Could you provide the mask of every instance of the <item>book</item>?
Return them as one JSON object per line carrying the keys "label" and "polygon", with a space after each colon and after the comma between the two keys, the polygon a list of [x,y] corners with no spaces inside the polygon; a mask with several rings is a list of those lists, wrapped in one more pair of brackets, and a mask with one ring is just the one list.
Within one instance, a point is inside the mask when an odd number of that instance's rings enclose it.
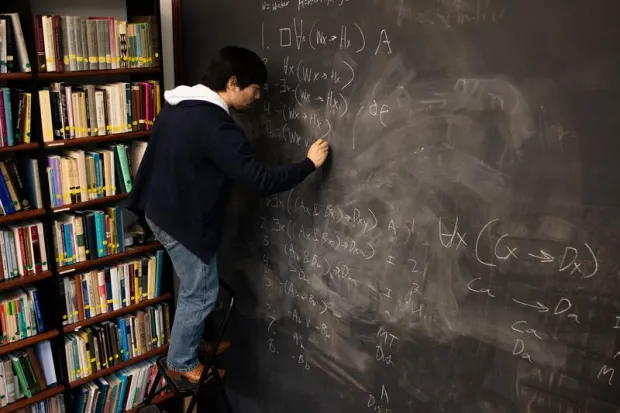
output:
{"label": "book", "polygon": [[[48,156],[48,164],[46,170],[50,184],[50,202],[53,207],[59,207],[129,192],[132,188],[131,162],[129,146],[124,144],[115,144],[92,151],[76,150]],[[2,190],[0,181],[0,203],[2,200]]]}
{"label": "book", "polygon": [[0,230],[0,280],[8,280],[38,274],[42,272],[48,271],[49,267],[47,259],[46,244],[42,223],[37,221],[32,221],[16,224]]}
{"label": "book", "polygon": [[157,318],[164,319],[164,313],[168,308],[161,305],[156,305],[129,315],[88,327],[69,333],[65,336],[66,362],[70,382],[85,378],[101,370],[109,368],[163,346],[169,344],[169,338],[165,333],[166,329],[164,325],[158,324],[153,324],[154,328],[147,328],[145,323],[151,318]]}
{"label": "book", "polygon": [[6,293],[0,294],[0,324],[2,336],[0,342],[0,344],[6,344],[39,334],[45,331],[45,327],[43,323],[42,314],[38,292],[33,286],[26,289],[17,289]]}
{"label": "book", "polygon": [[125,228],[123,218],[120,207],[116,206],[100,210],[80,211],[59,214],[54,218],[53,227],[55,252],[57,265],[61,267],[120,253],[125,250],[124,240]]}
{"label": "book", "polygon": [[10,27],[6,34],[11,34],[12,38],[7,40],[7,45],[9,40],[11,41],[12,47],[11,55],[13,58],[7,62],[7,69],[11,69],[11,71],[20,72],[31,72],[30,60],[28,56],[28,51],[26,48],[26,44],[19,14],[15,13],[9,13],[5,14],[0,14],[0,17],[6,17],[6,27]]}
{"label": "book", "polygon": [[158,391],[163,393],[165,382],[161,379],[155,382],[157,370],[156,360],[152,358],[129,367],[82,386],[75,390],[73,409],[74,413],[109,412],[118,413],[136,408],[142,404],[153,387]]}
{"label": "book", "polygon": [[155,253],[124,261],[114,265],[64,277],[59,285],[65,304],[65,312],[63,316],[63,325],[68,325],[127,307],[144,301],[153,299],[161,295],[163,249]]}
{"label": "book", "polygon": [[160,95],[161,90],[159,81],[151,80],[143,82],[120,82],[100,85],[84,84],[79,86],[67,84],[63,82],[54,82],[39,91],[42,128],[45,142],[49,142],[77,138],[150,130],[162,106]]}
{"label": "book", "polygon": [[[0,378],[0,395],[5,396],[0,399],[0,405],[4,406],[24,398],[28,398],[48,388],[51,384],[45,381],[45,377],[55,374],[55,370],[49,341],[45,341],[36,345],[35,348],[31,347],[0,357],[0,371],[2,371]],[[39,348],[46,348],[42,352]]]}
{"label": "book", "polygon": [[[139,16],[130,21],[116,19],[110,16],[93,17],[47,15],[38,15],[33,18],[35,29],[38,68],[50,72],[97,70],[105,70],[125,68],[161,67],[161,51],[158,19],[154,16]],[[20,42],[16,46],[19,53]]]}

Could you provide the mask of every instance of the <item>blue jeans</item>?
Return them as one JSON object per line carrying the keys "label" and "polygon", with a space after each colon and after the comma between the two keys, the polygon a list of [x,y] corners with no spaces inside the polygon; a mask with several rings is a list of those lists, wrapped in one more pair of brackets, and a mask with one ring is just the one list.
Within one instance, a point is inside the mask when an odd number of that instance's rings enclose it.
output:
{"label": "blue jeans", "polygon": [[205,263],[175,239],[158,227],[147,218],[147,222],[158,240],[162,243],[171,258],[174,267],[180,281],[175,314],[167,357],[168,367],[172,370],[180,372],[189,372],[199,364],[198,355],[198,348],[202,340],[205,326],[205,320],[216,304],[219,288],[218,268],[215,254],[209,263]]}

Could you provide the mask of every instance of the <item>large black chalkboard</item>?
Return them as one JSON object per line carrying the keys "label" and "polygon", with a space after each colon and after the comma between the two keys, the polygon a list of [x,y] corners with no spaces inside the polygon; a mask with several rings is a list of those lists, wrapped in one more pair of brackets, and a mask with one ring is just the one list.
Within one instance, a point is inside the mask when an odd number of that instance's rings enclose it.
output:
{"label": "large black chalkboard", "polygon": [[239,292],[238,314],[232,322],[233,349],[227,361],[229,386],[238,412],[617,412],[620,407],[620,292],[618,278],[620,182],[620,87],[620,2],[609,0],[263,0],[182,1],[186,82],[197,83],[212,53],[228,43],[250,47],[265,57],[271,75],[262,106],[239,118],[266,161],[275,163],[300,159],[314,138],[323,137],[331,141],[332,153],[328,166],[293,191],[262,199],[236,190],[231,201],[226,242],[219,257],[223,275]]}

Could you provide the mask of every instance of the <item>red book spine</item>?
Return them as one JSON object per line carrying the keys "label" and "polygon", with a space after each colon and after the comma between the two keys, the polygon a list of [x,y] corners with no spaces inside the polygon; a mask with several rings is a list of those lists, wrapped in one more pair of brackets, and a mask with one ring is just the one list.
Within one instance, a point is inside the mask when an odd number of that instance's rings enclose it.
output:
{"label": "red book spine", "polygon": [[64,72],[64,65],[63,60],[64,52],[62,42],[61,17],[55,14],[52,18],[52,24],[54,43],[54,48],[56,68],[56,72]]}
{"label": "red book spine", "polygon": [[129,281],[128,279],[129,284],[130,298],[130,303],[128,304],[135,304],[138,302],[136,299],[135,283],[134,276],[135,278],[134,264],[132,263],[128,265],[129,269]]}
{"label": "red book spine", "polygon": [[42,15],[33,16],[33,20],[35,32],[35,40],[37,60],[38,67],[40,72],[45,72],[46,66],[45,52],[44,41],[44,37],[42,27]]}
{"label": "red book spine", "polygon": [[8,341],[8,332],[7,328],[6,315],[4,310],[4,306],[0,303],[0,320],[2,331],[2,337],[0,343],[5,345]]}
{"label": "red book spine", "polygon": [[39,273],[42,272],[42,257],[40,247],[41,249],[41,244],[39,238],[38,229],[36,225],[31,225],[31,236],[33,247],[34,254],[33,261],[35,273]]}
{"label": "red book spine", "polygon": [[19,227],[21,228],[18,228],[18,234],[19,238],[17,247],[20,249],[21,253],[21,259],[24,272],[24,273],[20,275],[29,275],[30,271],[28,270],[28,266],[24,244],[24,237],[23,228]]}

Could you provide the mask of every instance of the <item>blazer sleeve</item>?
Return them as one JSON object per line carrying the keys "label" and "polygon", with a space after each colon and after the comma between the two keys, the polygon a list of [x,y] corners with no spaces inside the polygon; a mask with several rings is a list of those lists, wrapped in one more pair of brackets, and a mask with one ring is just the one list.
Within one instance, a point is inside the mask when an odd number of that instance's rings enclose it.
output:
{"label": "blazer sleeve", "polygon": [[288,190],[296,186],[315,170],[314,164],[307,156],[303,161],[276,167],[269,167],[258,161],[255,153],[248,142],[242,129],[234,123],[223,123],[215,129],[207,141],[207,149],[210,159],[231,179],[248,188],[259,192],[263,195],[267,195]]}

